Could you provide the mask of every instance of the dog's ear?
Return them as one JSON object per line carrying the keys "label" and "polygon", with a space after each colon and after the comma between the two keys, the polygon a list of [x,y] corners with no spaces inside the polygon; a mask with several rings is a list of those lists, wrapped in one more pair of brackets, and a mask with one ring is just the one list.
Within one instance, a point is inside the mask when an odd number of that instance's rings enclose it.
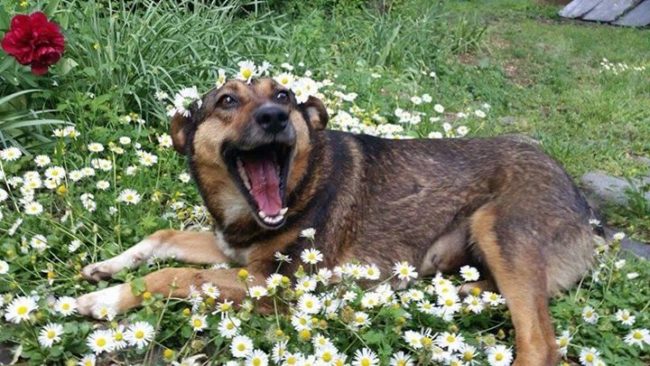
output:
{"label": "dog's ear", "polygon": [[310,96],[306,102],[301,105],[308,122],[313,128],[317,130],[321,130],[325,129],[328,122],[329,118],[326,108],[322,101],[315,97]]}
{"label": "dog's ear", "polygon": [[186,134],[186,125],[192,122],[189,117],[184,117],[181,113],[176,113],[172,118],[171,122],[170,133],[173,142],[173,146],[177,152],[183,155],[185,154],[185,146],[187,141]]}

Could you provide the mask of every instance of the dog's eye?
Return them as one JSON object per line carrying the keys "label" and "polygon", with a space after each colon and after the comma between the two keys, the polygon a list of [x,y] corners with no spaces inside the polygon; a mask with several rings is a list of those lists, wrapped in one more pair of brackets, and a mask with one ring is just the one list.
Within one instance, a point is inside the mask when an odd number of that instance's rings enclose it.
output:
{"label": "dog's eye", "polygon": [[276,101],[279,103],[287,103],[289,100],[290,99],[289,94],[287,91],[278,91],[275,96]]}
{"label": "dog's eye", "polygon": [[224,108],[231,108],[237,105],[239,103],[238,102],[233,96],[229,95],[224,95],[218,100],[217,105]]}

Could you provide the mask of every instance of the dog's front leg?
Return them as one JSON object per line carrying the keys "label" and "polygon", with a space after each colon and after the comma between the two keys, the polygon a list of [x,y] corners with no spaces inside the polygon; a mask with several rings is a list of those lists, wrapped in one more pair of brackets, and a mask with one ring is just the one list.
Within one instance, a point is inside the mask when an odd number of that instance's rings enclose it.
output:
{"label": "dog's front leg", "polygon": [[82,274],[87,280],[96,281],[109,278],[120,270],[134,268],[153,257],[160,259],[175,259],[183,262],[195,264],[213,264],[227,262],[227,258],[217,246],[215,234],[208,232],[187,232],[166,229],[158,231],[117,256],[104,261],[91,264],[82,269]]}
{"label": "dog's front leg", "polygon": [[[249,282],[245,283],[238,279],[238,273],[241,269],[215,269],[167,268],[152,273],[144,277],[146,291],[159,294],[173,298],[188,298],[192,287],[200,289],[202,284],[210,283],[216,286],[220,292],[220,298],[231,300],[238,304],[244,299],[248,286],[263,285],[265,280],[264,274],[250,271]],[[77,300],[79,314],[101,318],[100,309],[105,308],[116,313],[121,313],[140,305],[143,297],[134,295],[129,284],[121,284],[81,296]]]}

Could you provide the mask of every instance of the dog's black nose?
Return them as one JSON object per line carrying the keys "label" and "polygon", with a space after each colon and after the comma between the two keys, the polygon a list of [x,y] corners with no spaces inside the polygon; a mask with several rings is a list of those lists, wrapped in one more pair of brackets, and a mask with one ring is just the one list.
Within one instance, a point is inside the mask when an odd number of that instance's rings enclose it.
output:
{"label": "dog's black nose", "polygon": [[271,133],[276,134],[283,131],[287,127],[289,117],[288,113],[281,108],[276,106],[263,106],[256,110],[254,114],[254,118],[257,123],[267,132]]}

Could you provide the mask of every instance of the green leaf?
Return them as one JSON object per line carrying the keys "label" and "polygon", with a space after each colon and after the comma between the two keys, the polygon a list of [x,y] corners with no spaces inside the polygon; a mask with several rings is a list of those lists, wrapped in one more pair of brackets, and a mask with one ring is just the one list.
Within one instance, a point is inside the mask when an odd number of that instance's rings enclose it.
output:
{"label": "green leaf", "polygon": [[131,290],[132,294],[135,296],[139,296],[146,291],[146,286],[145,282],[143,278],[138,278],[136,279],[135,279],[130,282]]}
{"label": "green leaf", "polygon": [[43,10],[44,13],[50,18],[53,16],[60,1],[61,0],[48,0],[47,5]]}

